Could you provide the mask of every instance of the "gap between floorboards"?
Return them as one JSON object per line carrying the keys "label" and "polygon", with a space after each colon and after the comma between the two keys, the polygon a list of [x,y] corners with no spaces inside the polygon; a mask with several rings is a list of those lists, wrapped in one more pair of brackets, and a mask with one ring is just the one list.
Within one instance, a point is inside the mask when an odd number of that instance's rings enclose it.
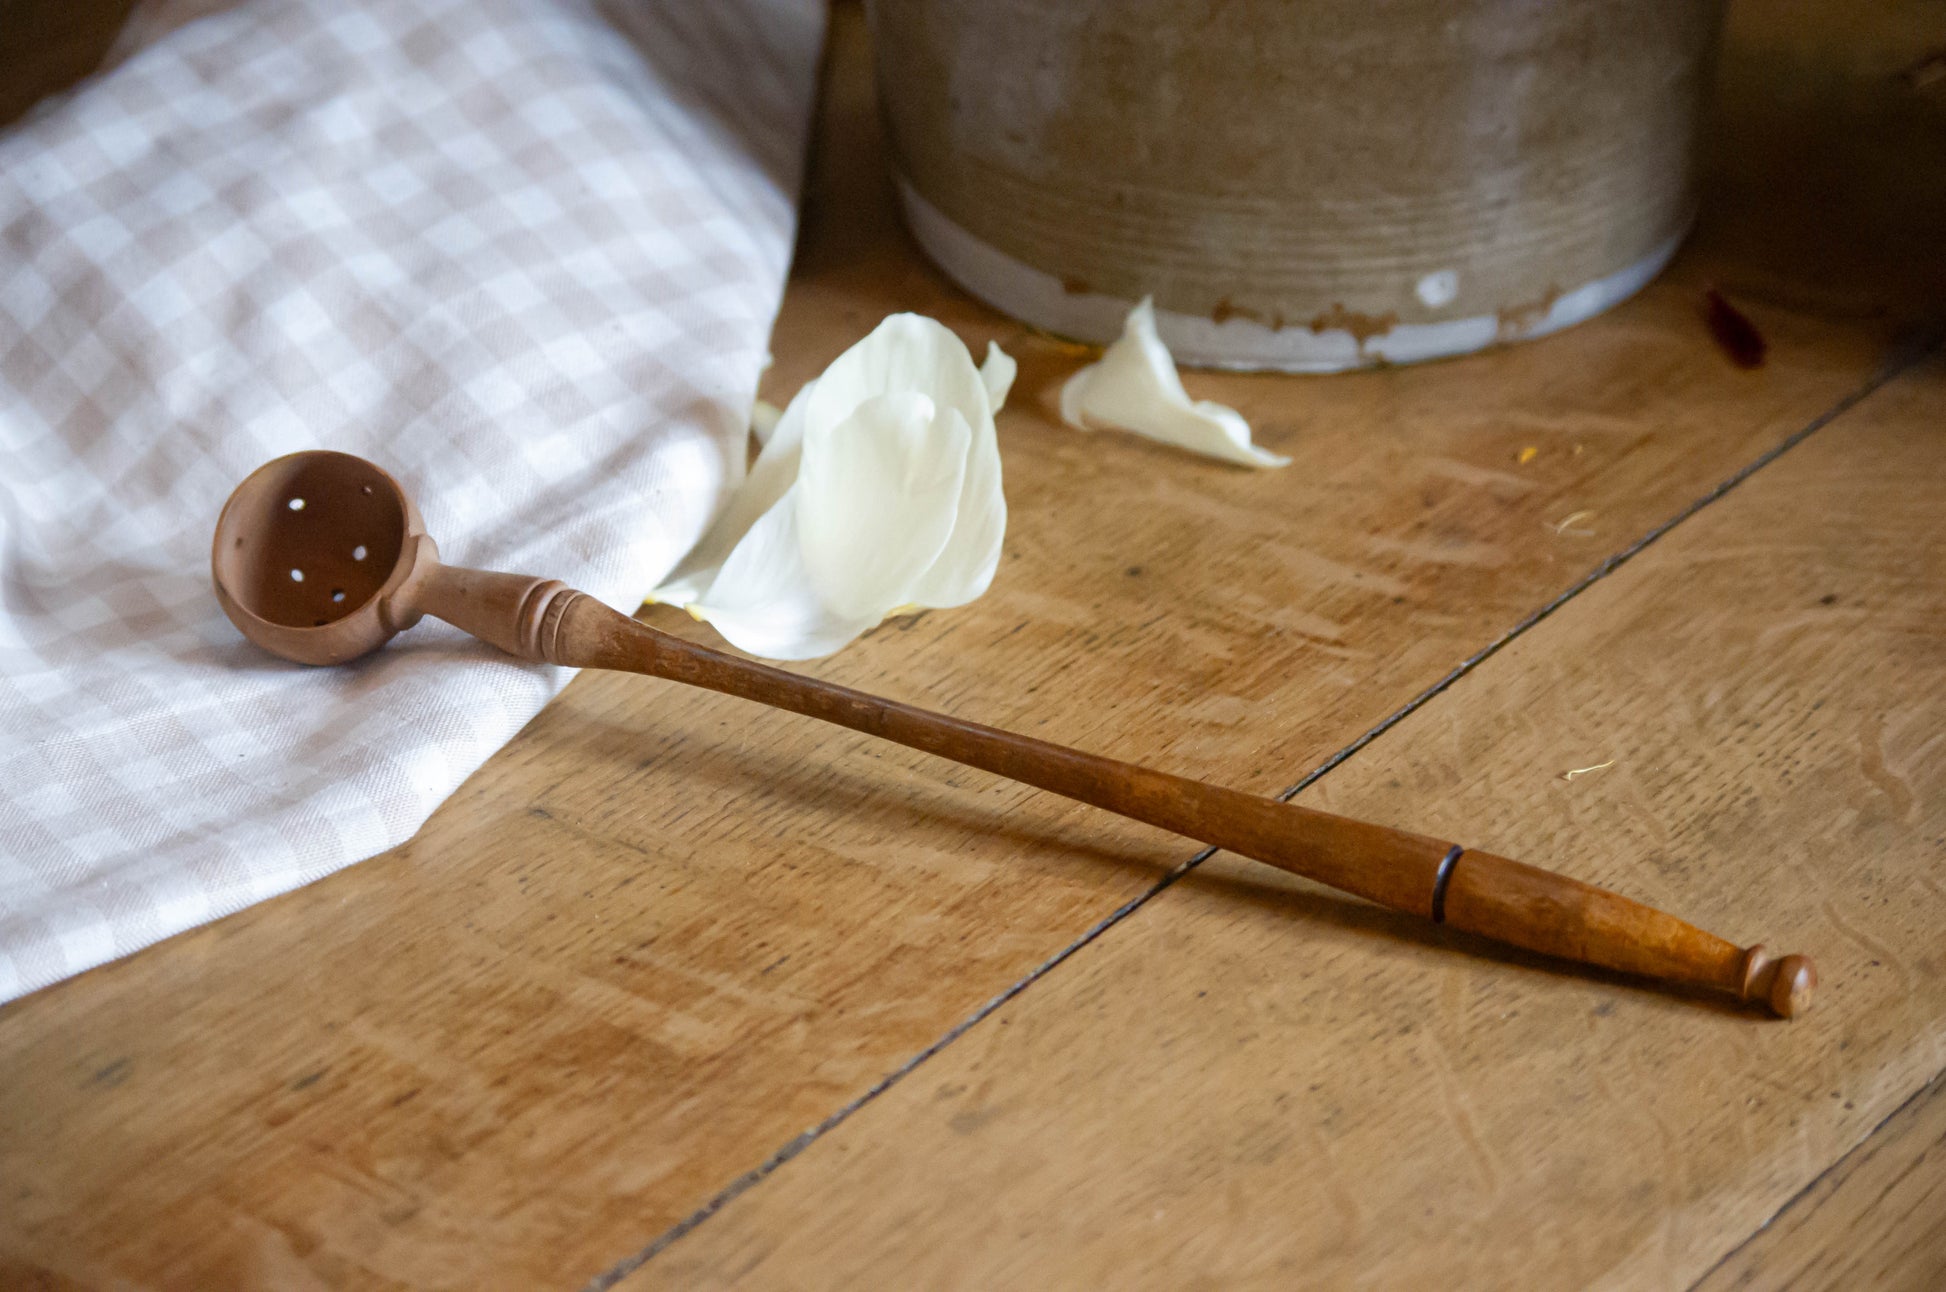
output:
{"label": "gap between floorboards", "polygon": [[1921,1085],[1896,1107],[1864,1133],[1857,1142],[1830,1162],[1753,1230],[1738,1241],[1706,1269],[1689,1285],[1691,1292],[1705,1283],[1722,1267],[1733,1260],[1781,1219],[1799,1205],[1825,1180],[1872,1145],[1872,1141],[1898,1117],[1928,1097],[1938,1094],[1942,1083],[1946,1083],[1946,1069],[1942,1069]]}

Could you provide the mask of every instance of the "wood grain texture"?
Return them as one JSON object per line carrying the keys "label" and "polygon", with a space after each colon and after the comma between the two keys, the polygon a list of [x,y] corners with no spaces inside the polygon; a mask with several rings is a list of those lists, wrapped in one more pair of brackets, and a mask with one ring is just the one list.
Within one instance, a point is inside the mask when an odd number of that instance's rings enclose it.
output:
{"label": "wood grain texture", "polygon": [[[1190,855],[1178,840],[818,725],[635,678],[582,677],[399,850],[0,1010],[0,1282],[68,1278],[88,1285],[518,1287],[574,1283],[613,1267],[804,1130],[844,1106]],[[1000,429],[1012,517],[993,593],[971,608],[896,622],[814,670],[817,676],[1260,793],[1289,786],[1652,529],[1859,390],[1884,359],[1900,310],[1750,303],[1772,349],[1764,369],[1739,372],[1711,344],[1696,308],[1703,280],[1733,281],[1767,246],[1762,223],[1722,238],[1613,315],[1542,342],[1461,362],[1324,380],[1190,376],[1191,393],[1238,405],[1293,469],[1243,473],[1121,436],[1069,432],[1048,416],[1053,389],[1079,359],[959,297],[919,261],[897,227],[879,158],[856,12],[840,7],[804,239],[776,336],[768,394],[786,395],[892,309],[919,309],[1019,354],[1022,375]],[[1282,961],[1346,939],[1377,953],[1371,977],[1316,1005],[1290,1054],[1356,1093],[1398,1060],[1375,1039],[1444,993],[1488,1000],[1473,1025],[1498,1045],[1564,1056],[1606,1017],[1584,1008],[1590,981],[1440,943],[1435,955],[1384,919],[1272,885],[1246,908],[1279,928]],[[1485,786],[1499,797],[1439,801],[1430,789],[1373,803],[1374,818],[1410,828],[1457,822],[1472,839],[1566,868],[1587,864],[1549,794],[1587,803],[1596,775],[1564,785]],[[1686,913],[1736,935],[1803,933],[1802,911],[1752,903],[1742,888],[1698,894]],[[1842,1021],[1836,1010],[1782,1029],[1737,1014],[1731,1054]],[[1615,990],[1616,1010],[1711,1023],[1693,1003]],[[1538,999],[1515,1032],[1489,1011],[1504,974]],[[1458,1088],[1433,1049],[1422,1096],[1437,1108]],[[1515,1080],[1538,1101],[1562,1082],[1561,1060]],[[1367,754],[1431,785],[1452,771],[1379,752]],[[1270,960],[1198,991],[1270,981]],[[1658,1142],[1645,1114],[1609,1152]],[[1178,1062],[1221,1074],[1225,1055],[1180,1049]],[[1836,1131],[1804,1145],[1805,1164],[1845,1147]],[[1185,986],[1168,973],[1135,992],[1143,1004]],[[1397,1172],[1431,1150],[1407,1142],[1385,1160]],[[1686,754],[1694,776],[1744,754]],[[1839,808],[1785,819],[1828,831]],[[1656,900],[1674,892],[1631,873],[1632,891]],[[1884,1052],[1910,1033],[1860,1033]]]}
{"label": "wood grain texture", "polygon": [[[1816,949],[1827,974],[1822,1009],[1782,1026],[1593,974],[1574,976],[1475,946],[1219,855],[638,1271],[623,1287],[1522,1287],[1685,1287],[1946,1065],[1946,883],[1946,546],[1937,541],[1946,468],[1946,364],[1932,364],[1841,418],[1550,618],[1306,793],[1320,806],[1382,818],[1414,808],[1444,831],[1468,823],[1498,844],[1729,927],[1761,925]],[[1562,771],[1613,760],[1605,770],[1566,781]]]}
{"label": "wood grain texture", "polygon": [[1870,1137],[1823,1173],[1762,1230],[1726,1258],[1696,1285],[1695,1292],[1740,1292],[1744,1289],[1792,1289],[1796,1292],[1843,1292],[1867,1288],[1882,1292],[1933,1292],[1946,1285],[1946,1076],[1940,1076],[1882,1124]]}

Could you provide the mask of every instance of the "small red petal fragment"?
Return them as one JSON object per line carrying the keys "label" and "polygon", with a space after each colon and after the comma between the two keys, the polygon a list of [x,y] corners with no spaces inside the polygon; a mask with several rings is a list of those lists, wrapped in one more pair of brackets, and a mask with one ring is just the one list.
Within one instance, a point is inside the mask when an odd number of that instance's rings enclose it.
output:
{"label": "small red petal fragment", "polygon": [[1728,301],[1714,286],[1705,289],[1704,300],[1706,321],[1716,342],[1736,366],[1747,369],[1759,368],[1765,361],[1769,344],[1748,316]]}

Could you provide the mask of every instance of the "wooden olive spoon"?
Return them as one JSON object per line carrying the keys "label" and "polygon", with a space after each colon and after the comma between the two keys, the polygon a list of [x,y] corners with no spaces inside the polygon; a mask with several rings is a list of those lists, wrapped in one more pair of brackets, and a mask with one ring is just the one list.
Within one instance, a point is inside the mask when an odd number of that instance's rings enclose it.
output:
{"label": "wooden olive spoon", "polygon": [[1534,951],[1680,984],[1718,989],[1789,1018],[1807,1007],[1816,983],[1814,963],[1804,955],[1770,956],[1760,945],[1743,949],[1653,908],[1570,878],[1448,842],[1187,779],[930,712],[714,651],[648,627],[557,581],[443,565],[413,503],[386,471],[351,455],[317,450],[276,459],[251,474],[228,499],[217,524],[212,555],[215,591],[227,615],[249,640],[289,660],[320,666],[363,657],[429,613],[519,657],[575,667],[637,672],[715,690],[835,723],[1079,800],[1272,865],[1378,903]]}

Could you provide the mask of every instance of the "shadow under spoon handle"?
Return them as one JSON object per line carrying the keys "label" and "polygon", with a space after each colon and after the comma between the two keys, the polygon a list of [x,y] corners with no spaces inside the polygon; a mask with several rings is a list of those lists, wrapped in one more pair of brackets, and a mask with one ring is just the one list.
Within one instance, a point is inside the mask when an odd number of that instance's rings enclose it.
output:
{"label": "shadow under spoon handle", "polygon": [[841,725],[1093,805],[1268,864],[1381,904],[1542,953],[1672,982],[1716,988],[1789,1017],[1807,1007],[1816,972],[1805,956],[1769,957],[1761,947],[1742,949],[1664,913],[1580,881],[1441,840],[1209,784],[942,715],[713,650],[650,628],[588,597],[554,586],[558,590],[502,588],[498,601],[523,606],[526,626],[501,634],[535,644],[536,657],[567,665],[637,672],[710,689]]}
{"label": "shadow under spoon handle", "polygon": [[564,599],[559,631],[541,630],[558,647],[555,662],[644,673],[736,696],[830,722],[1099,807],[1301,875],[1385,905],[1429,917],[1436,873],[1451,848],[1449,843],[1151,769],[933,712],[712,650],[643,625],[587,597]]}

